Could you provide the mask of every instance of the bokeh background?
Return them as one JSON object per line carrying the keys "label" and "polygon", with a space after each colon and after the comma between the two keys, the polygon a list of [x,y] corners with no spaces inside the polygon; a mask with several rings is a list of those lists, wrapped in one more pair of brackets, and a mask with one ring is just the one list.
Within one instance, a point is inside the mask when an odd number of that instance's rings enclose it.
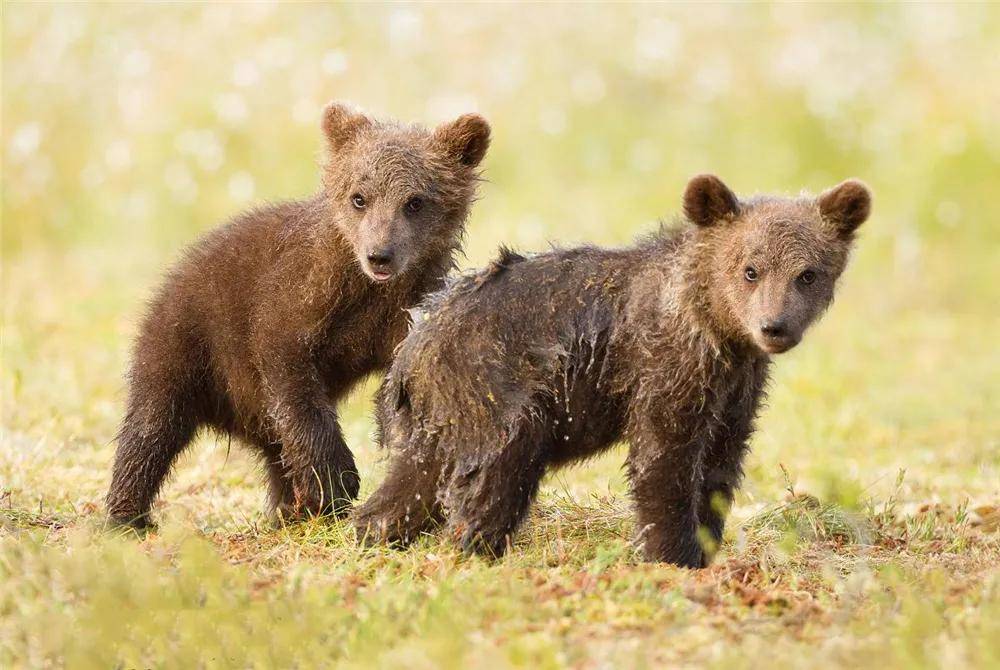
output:
{"label": "bokeh background", "polygon": [[[494,141],[484,164],[486,181],[468,227],[465,268],[483,264],[501,242],[522,250],[543,250],[550,242],[624,244],[676,214],[685,181],[697,172],[714,171],[739,193],[818,191],[851,176],[871,185],[876,203],[833,309],[799,348],[780,359],[736,513],[745,517],[792,486],[850,506],[865,496],[886,496],[906,470],[898,495],[904,505],[983,503],[1000,499],[1000,381],[1000,124],[1000,14],[994,5],[515,5],[37,5],[6,3],[3,10],[2,151],[2,429],[0,443],[0,506],[99,516],[123,397],[123,372],[142,307],[162,272],[198,235],[254,202],[308,195],[318,187],[320,109],[331,99],[352,102],[377,115],[435,124],[467,111],[480,111],[493,125]],[[260,521],[265,493],[254,461],[236,447],[207,437],[186,455],[159,508],[203,530],[232,529]],[[546,488],[585,502],[594,492],[624,492],[619,451],[550,479]],[[383,467],[371,442],[370,382],[347,404],[345,425],[370,491]]]}

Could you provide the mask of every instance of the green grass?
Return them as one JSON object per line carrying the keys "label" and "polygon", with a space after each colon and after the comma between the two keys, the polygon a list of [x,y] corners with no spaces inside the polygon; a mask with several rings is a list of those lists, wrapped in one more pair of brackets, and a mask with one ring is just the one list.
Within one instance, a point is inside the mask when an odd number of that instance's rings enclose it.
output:
{"label": "green grass", "polygon": [[[989,72],[1000,33],[1000,12],[990,6],[506,7],[41,6],[6,3],[3,20],[2,329],[0,333],[0,667],[663,667],[1000,667],[1000,313],[997,86]],[[720,555],[704,572],[641,563],[636,552],[621,449],[547,479],[536,508],[508,556],[495,564],[462,556],[438,536],[425,537],[409,552],[359,549],[347,525],[317,521],[275,529],[264,515],[264,486],[257,462],[239,445],[204,437],[183,456],[156,509],[161,529],[143,538],[104,533],[102,507],[123,395],[122,373],[143,302],[170,261],[202,231],[254,201],[305,194],[317,186],[318,110],[328,98],[351,100],[383,114],[436,122],[477,107],[495,126],[483,193],[470,222],[464,266],[483,264],[501,241],[529,251],[556,242],[624,243],[676,212],[684,181],[699,171],[714,170],[739,192],[818,190],[851,175],[867,180],[877,199],[833,308],[799,348],[780,358]],[[344,407],[345,431],[359,458],[366,496],[379,481],[385,465],[371,439],[370,380]]]}

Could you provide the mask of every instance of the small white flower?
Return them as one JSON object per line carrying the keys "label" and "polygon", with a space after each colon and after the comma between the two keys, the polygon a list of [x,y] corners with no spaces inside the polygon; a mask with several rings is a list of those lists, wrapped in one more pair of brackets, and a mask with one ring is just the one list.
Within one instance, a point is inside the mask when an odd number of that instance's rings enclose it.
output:
{"label": "small white flower", "polygon": [[128,168],[131,164],[132,160],[130,146],[126,140],[120,139],[112,142],[105,151],[105,161],[109,168],[114,171],[120,171]]}
{"label": "small white flower", "polygon": [[11,148],[14,154],[23,157],[29,156],[35,152],[40,145],[42,135],[40,123],[33,122],[20,126],[14,133],[11,140]]}
{"label": "small white flower", "polygon": [[192,176],[190,171],[184,163],[176,161],[167,165],[164,175],[165,182],[168,188],[176,199],[181,202],[186,203],[192,202],[197,195],[198,187]]}
{"label": "small white flower", "polygon": [[251,175],[245,172],[240,172],[233,175],[230,179],[228,185],[229,196],[235,201],[240,202],[247,201],[253,197],[255,190],[255,184]]}
{"label": "small white flower", "polygon": [[550,107],[543,110],[539,116],[539,124],[542,130],[551,135],[559,135],[565,132],[567,125],[566,115],[560,108]]}
{"label": "small white flower", "polygon": [[225,93],[218,96],[215,101],[214,106],[215,112],[219,119],[230,124],[235,124],[246,119],[248,115],[248,110],[244,97],[236,93]]}
{"label": "small white flower", "polygon": [[259,72],[256,64],[248,60],[244,60],[235,65],[233,73],[233,82],[236,86],[243,87],[248,87],[258,82],[259,78]]}
{"label": "small white flower", "polygon": [[422,30],[422,21],[420,15],[409,9],[398,9],[390,15],[388,23],[388,30],[390,42],[395,46],[402,47],[414,42],[420,37]]}
{"label": "small white flower", "polygon": [[348,62],[347,55],[342,51],[330,51],[324,55],[321,61],[321,66],[324,72],[330,75],[337,75],[345,72],[348,68]]}
{"label": "small white flower", "polygon": [[121,66],[123,74],[129,77],[137,78],[145,75],[150,71],[151,60],[149,54],[145,50],[139,49],[132,49],[124,58]]}
{"label": "small white flower", "polygon": [[591,70],[578,73],[571,79],[571,89],[575,97],[582,102],[587,103],[594,103],[605,97],[606,88],[604,80],[598,72]]}

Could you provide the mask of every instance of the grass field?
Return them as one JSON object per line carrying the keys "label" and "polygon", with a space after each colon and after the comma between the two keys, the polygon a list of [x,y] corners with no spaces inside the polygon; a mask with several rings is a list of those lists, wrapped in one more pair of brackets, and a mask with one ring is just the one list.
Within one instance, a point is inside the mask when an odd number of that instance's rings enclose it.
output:
{"label": "grass field", "polygon": [[[994,6],[436,6],[111,5],[63,6],[5,3],[3,9],[2,428],[0,434],[0,667],[662,667],[1000,667],[1000,181],[1000,59],[1000,14]],[[201,232],[253,202],[308,194],[316,187],[320,108],[336,97],[379,113],[434,123],[475,108],[492,120],[495,140],[485,163],[487,181],[468,227],[466,268],[483,263],[501,241],[526,251],[583,240],[621,245],[677,211],[684,182],[694,173],[713,170],[740,192],[819,190],[852,175],[868,181],[877,199],[833,308],[799,348],[780,358],[721,555],[703,572],[641,563],[634,547],[622,449],[549,478],[514,550],[495,564],[463,556],[434,536],[407,552],[360,550],[347,525],[318,521],[275,529],[264,515],[264,485],[256,461],[236,444],[205,437],[186,453],[156,508],[160,529],[142,539],[104,534],[102,500],[108,481],[129,346],[142,306],[164,268]],[[345,429],[359,460],[366,496],[385,467],[370,434],[372,380],[344,407]]]}

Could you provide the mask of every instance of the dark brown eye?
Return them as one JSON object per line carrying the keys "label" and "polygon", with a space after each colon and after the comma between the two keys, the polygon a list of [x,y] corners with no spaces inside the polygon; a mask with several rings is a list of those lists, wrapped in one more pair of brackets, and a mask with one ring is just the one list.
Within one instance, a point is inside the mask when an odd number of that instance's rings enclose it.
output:
{"label": "dark brown eye", "polygon": [[357,193],[351,196],[351,201],[354,207],[359,210],[364,209],[366,205],[366,201],[364,197],[360,194]]}
{"label": "dark brown eye", "polygon": [[405,203],[404,208],[407,214],[412,215],[419,213],[422,209],[424,205],[424,202],[422,198],[416,196],[412,197]]}
{"label": "dark brown eye", "polygon": [[744,273],[745,279],[750,282],[756,282],[759,276],[757,271],[752,267],[747,267]]}
{"label": "dark brown eye", "polygon": [[805,285],[810,285],[815,281],[816,277],[816,273],[811,270],[805,270],[799,277],[799,282]]}

